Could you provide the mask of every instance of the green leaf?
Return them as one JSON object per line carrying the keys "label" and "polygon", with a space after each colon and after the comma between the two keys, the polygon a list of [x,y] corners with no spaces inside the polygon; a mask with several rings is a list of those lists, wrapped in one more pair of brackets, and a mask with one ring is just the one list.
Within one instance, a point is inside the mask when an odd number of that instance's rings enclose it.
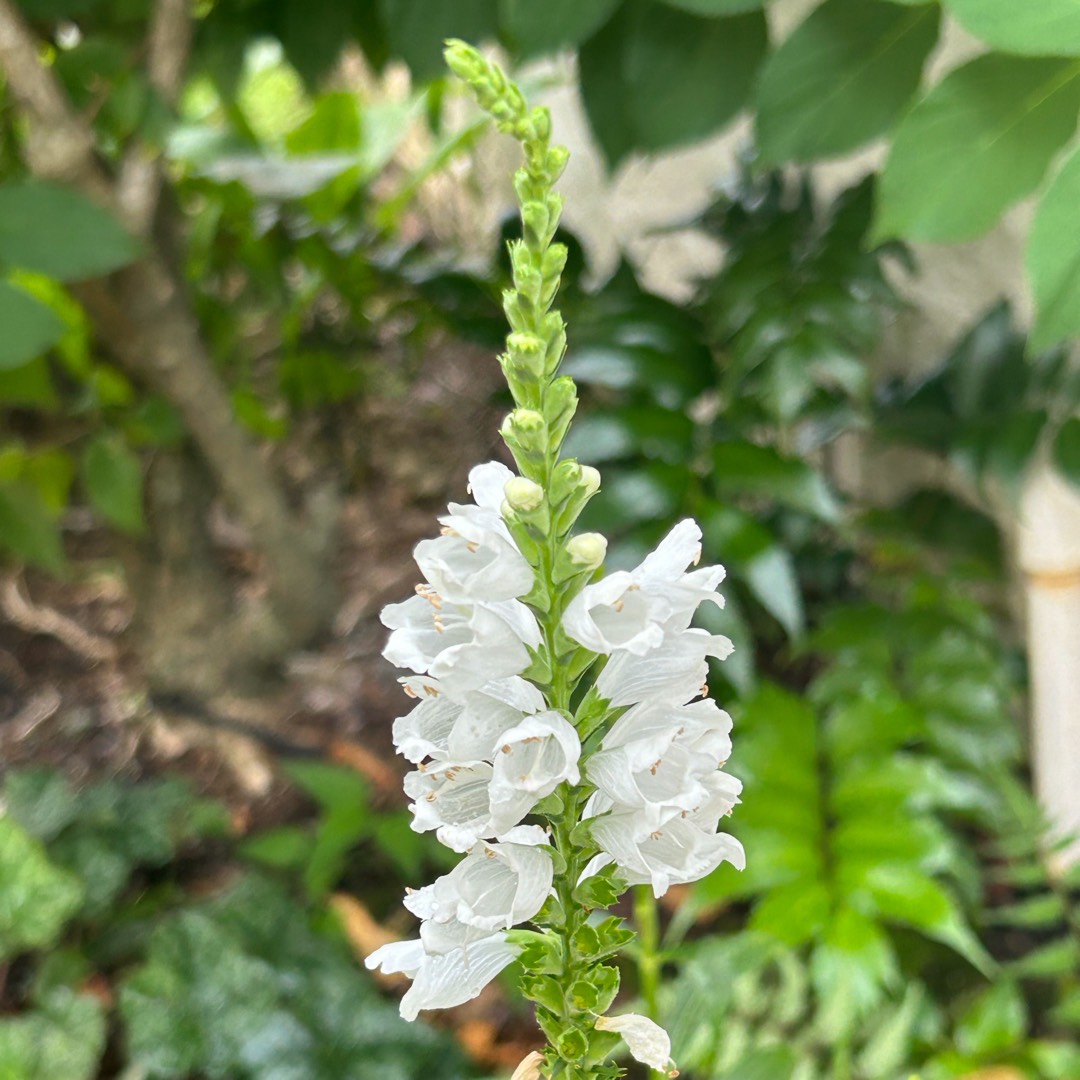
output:
{"label": "green leaf", "polygon": [[670,6],[695,14],[705,16],[719,16],[744,13],[761,9],[765,5],[765,0],[661,0]]}
{"label": "green leaf", "polygon": [[598,30],[618,7],[621,0],[593,0],[589,3],[582,3],[578,0],[547,0],[541,5],[532,0],[499,0],[499,11],[501,36],[518,56],[525,58],[538,56],[580,43]]}
{"label": "green leaf", "polygon": [[792,556],[788,550],[778,545],[774,545],[748,562],[742,572],[746,583],[757,600],[780,624],[791,637],[797,637],[804,629],[805,619],[801,593]]}
{"label": "green leaf", "polygon": [[66,329],[59,317],[49,308],[23,291],[6,282],[0,281],[0,326],[4,327],[0,339],[0,372],[21,367],[42,354],[62,338]]}
{"label": "green leaf", "polygon": [[1030,55],[1080,55],[1080,4],[1075,0],[1039,0],[1031,5],[1014,3],[1009,0],[945,0],[946,7],[968,31],[1000,51]]}
{"label": "green leaf", "polygon": [[76,993],[65,987],[56,987],[46,994],[39,1007],[15,1018],[0,1020],[0,1076],[8,1080],[91,1080],[97,1076],[106,1038],[106,1022],[101,1002],[89,995]]}
{"label": "green leaf", "polygon": [[25,481],[0,484],[0,547],[9,550],[27,562],[55,571],[63,567],[64,555],[60,533],[56,523],[45,502],[41,492]]}
{"label": "green leaf", "polygon": [[830,523],[839,521],[841,504],[820,474],[805,462],[780,456],[774,449],[746,442],[718,443],[713,450],[713,480],[721,494],[739,494],[768,499],[812,515]]}
{"label": "green leaf", "polygon": [[581,91],[590,123],[611,169],[633,152],[654,152],[691,142],[712,134],[734,119],[749,97],[757,69],[767,49],[767,27],[763,14],[755,12],[723,19],[707,19],[643,0],[629,0],[602,30],[582,46],[579,56]]}
{"label": "green leaf", "polygon": [[54,944],[67,921],[79,910],[84,889],[78,879],[50,862],[39,842],[33,839],[10,817],[0,817],[0,960],[7,959],[25,949],[39,949]]}
{"label": "green leaf", "polygon": [[1053,447],[1053,460],[1058,470],[1075,486],[1080,487],[1080,418],[1072,417],[1065,421],[1054,438]]}
{"label": "green leaf", "polygon": [[142,501],[143,482],[141,462],[122,441],[114,435],[102,434],[95,438],[85,449],[81,462],[83,486],[91,503],[107,522],[125,532],[138,535],[144,528]]}
{"label": "green leaf", "polygon": [[958,242],[973,239],[992,226],[1004,210],[1038,186],[1052,157],[1075,131],[1080,105],[1080,63],[1065,60],[1027,59],[990,54],[978,58],[953,71],[910,111],[897,129],[881,181],[873,237],[875,242],[896,236],[925,241]]}
{"label": "green leaf", "polygon": [[1000,1054],[1015,1046],[1023,1037],[1027,1027],[1028,1016],[1023,996],[1017,984],[1009,980],[1003,980],[993,985],[980,995],[958,1023],[956,1031],[956,1046],[962,1053],[980,1057]]}
{"label": "green leaf", "polygon": [[765,162],[805,161],[849,152],[888,129],[917,89],[926,57],[938,39],[939,13],[936,5],[908,9],[872,0],[826,0],[794,32],[766,62],[757,94],[756,136]]}
{"label": "green leaf", "polygon": [[446,71],[442,55],[443,43],[448,38],[460,38],[477,45],[494,37],[497,24],[497,0],[377,0],[391,52],[409,64],[415,82],[425,82],[443,76]]}
{"label": "green leaf", "polygon": [[298,870],[305,866],[311,854],[312,836],[308,829],[297,826],[286,826],[267,831],[245,841],[240,847],[240,852],[244,857],[277,869],[290,870]]}
{"label": "green leaf", "polygon": [[109,213],[79,193],[58,185],[36,181],[23,181],[0,185],[0,257],[6,265],[36,271],[64,281],[76,281],[103,275],[132,262],[139,255],[139,245]]}
{"label": "green leaf", "polygon": [[937,882],[915,867],[898,863],[882,863],[867,876],[875,905],[883,918],[912,926],[955,950],[988,978],[996,971],[996,965],[962,916],[954,899]]}
{"label": "green leaf", "polygon": [[1062,341],[1080,336],[1080,252],[1070,238],[1080,232],[1080,149],[1076,149],[1067,157],[1050,182],[1039,202],[1029,236],[1026,255],[1026,265],[1036,304],[1035,325],[1031,335],[1031,347],[1038,352]]}

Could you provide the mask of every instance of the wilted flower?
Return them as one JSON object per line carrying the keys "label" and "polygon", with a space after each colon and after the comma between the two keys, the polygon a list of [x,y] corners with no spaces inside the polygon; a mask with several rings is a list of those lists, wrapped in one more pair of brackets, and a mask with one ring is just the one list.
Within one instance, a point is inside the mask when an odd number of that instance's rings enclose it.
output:
{"label": "wilted flower", "polygon": [[596,1020],[596,1030],[614,1032],[621,1036],[635,1059],[655,1069],[665,1072],[670,1076],[676,1076],[671,1058],[671,1043],[667,1032],[651,1020],[639,1014],[629,1013],[617,1017],[603,1016]]}

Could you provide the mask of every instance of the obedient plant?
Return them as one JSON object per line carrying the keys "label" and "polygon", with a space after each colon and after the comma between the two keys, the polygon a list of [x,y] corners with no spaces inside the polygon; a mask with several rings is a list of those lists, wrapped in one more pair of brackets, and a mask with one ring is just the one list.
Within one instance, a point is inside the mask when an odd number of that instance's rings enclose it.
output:
{"label": "obedient plant", "polygon": [[553,306],[567,252],[554,238],[563,202],[552,190],[568,159],[566,148],[551,144],[549,112],[528,106],[518,88],[470,46],[451,41],[446,60],[503,130],[521,142],[525,161],[514,177],[524,235],[510,245],[514,287],[503,295],[510,331],[500,361],[516,404],[500,429],[519,472],[495,462],[479,465],[468,476],[473,503],[449,505],[439,537],[420,542],[414,554],[424,580],[412,598],[386,607],[381,618],[392,631],[384,656],[414,674],[400,680],[416,706],[394,724],[395,745],[417,768],[405,778],[416,831],[434,831],[439,841],[465,856],[453,871],[406,897],[405,906],[421,920],[419,939],[386,945],[367,959],[368,967],[407,974],[413,981],[400,1006],[403,1017],[468,1001],[515,958],[523,968],[522,990],[534,1003],[548,1045],[520,1063],[518,1079],[611,1080],[623,1072],[608,1060],[621,1038],[638,1060],[675,1076],[668,1037],[652,1020],[635,1014],[607,1015],[620,987],[614,958],[633,937],[620,918],[603,914],[629,885],[648,884],[659,898],[673,885],[697,880],[726,860],[742,868],[743,849],[717,826],[738,800],[740,783],[721,769],[730,752],[730,719],[707,695],[708,657],[727,657],[732,643],[689,625],[700,602],[723,603],[715,591],[725,574],[720,566],[687,570],[701,558],[700,531],[694,521],[681,521],[635,570],[602,574],[607,542],[598,533],[573,533],[576,520],[601,483],[597,470],[559,456],[577,401],[574,382],[556,374],[566,346],[565,324]]}

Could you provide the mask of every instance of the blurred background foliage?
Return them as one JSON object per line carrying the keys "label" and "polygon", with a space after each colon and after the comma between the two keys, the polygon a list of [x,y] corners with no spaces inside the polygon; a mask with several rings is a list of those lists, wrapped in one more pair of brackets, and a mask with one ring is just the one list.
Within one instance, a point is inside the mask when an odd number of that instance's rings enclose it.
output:
{"label": "blurred background foliage", "polygon": [[[484,171],[464,169],[484,132],[442,75],[441,42],[449,35],[498,45],[525,73],[537,86],[572,78],[608,167],[707,138],[748,114],[754,137],[715,201],[688,226],[718,245],[724,258],[684,305],[647,290],[629,259],[598,283],[576,238],[561,305],[572,332],[566,367],[584,400],[569,450],[605,475],[588,524],[612,537],[611,565],[631,565],[683,514],[702,522],[707,558],[728,566],[727,607],[708,618],[739,645],[712,685],[737,718],[736,771],[749,793],[731,824],[751,854],[744,875],[723,870],[657,908],[639,897],[638,988],[671,1028],[682,1073],[696,1080],[1074,1077],[1080,1074],[1080,871],[1063,871],[1031,790],[1025,721],[1028,686],[1000,514],[1040,455],[1080,486],[1080,374],[1068,344],[1080,331],[1080,164],[1070,147],[1080,108],[1080,11],[1061,1],[1053,28],[1006,0],[823,0],[777,43],[761,0],[250,0],[176,5],[169,0],[0,0],[0,546],[11,621],[24,582],[61,597],[105,575],[122,581],[132,620],[116,644],[133,726],[164,710],[213,721],[221,693],[275,694],[300,650],[317,654],[335,634],[339,579],[375,571],[345,566],[350,506],[367,498],[432,414],[379,426],[425,378],[425,354],[499,347],[505,253],[473,234]],[[530,1049],[529,1020],[508,976],[488,1014],[406,1027],[352,954],[372,948],[400,891],[439,872],[441,856],[379,785],[390,704],[363,731],[359,772],[297,746],[288,728],[259,733],[291,786],[292,809],[252,828],[246,812],[172,777],[131,782],[130,767],[7,769],[0,821],[0,1076],[11,1080],[455,1078],[505,1072]],[[919,373],[881,370],[879,348],[917,266],[904,241],[958,242],[977,235],[1038,189],[1026,260],[1036,311],[1030,341],[1005,304],[992,307]],[[935,464],[926,483],[887,504],[844,472],[853,445],[866,456],[903,449]],[[886,165],[829,201],[817,192],[811,165],[887,139]],[[925,89],[923,72],[950,19],[980,41],[980,52]],[[398,563],[414,536],[383,521]],[[37,619],[32,632],[77,642],[77,632]],[[19,678],[4,669],[14,716],[22,717]],[[448,476],[416,494],[437,504]],[[467,441],[489,454],[493,429]]]}

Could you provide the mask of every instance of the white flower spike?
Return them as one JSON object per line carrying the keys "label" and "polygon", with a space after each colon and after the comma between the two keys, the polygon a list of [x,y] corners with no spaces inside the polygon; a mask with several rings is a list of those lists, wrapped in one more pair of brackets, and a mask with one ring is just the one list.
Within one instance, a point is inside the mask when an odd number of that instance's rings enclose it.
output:
{"label": "white flower spike", "polygon": [[[729,639],[689,627],[701,602],[720,603],[721,566],[687,569],[701,557],[701,530],[684,520],[633,571],[601,574],[608,543],[600,533],[573,533],[581,511],[601,485],[598,471],[559,456],[577,401],[573,380],[556,374],[566,346],[565,325],[552,306],[567,253],[554,239],[562,204],[552,187],[566,164],[566,150],[550,143],[550,118],[544,109],[529,109],[518,89],[477,51],[459,42],[448,45],[447,60],[498,124],[525,144],[525,163],[515,176],[525,234],[510,245],[513,286],[502,297],[511,329],[500,361],[515,403],[501,430],[518,470],[490,461],[469,473],[472,503],[450,503],[440,536],[419,542],[414,553],[422,578],[414,597],[384,609],[387,659],[411,673],[400,680],[416,705],[392,725],[395,747],[415,767],[404,780],[416,832],[434,832],[439,841],[464,856],[452,870],[406,896],[405,907],[420,920],[418,938],[385,946],[367,958],[368,967],[410,976],[400,1013],[413,1020],[421,1010],[454,1006],[474,997],[517,956],[523,969],[522,990],[534,1003],[549,1045],[521,1060],[511,1080],[540,1080],[545,1073],[594,1080],[615,1074],[599,1051],[598,1031],[619,1033],[637,1060],[675,1076],[668,1035],[643,1015],[603,1016],[619,992],[619,971],[611,959],[628,940],[619,917],[591,918],[617,883],[648,884],[658,897],[674,884],[698,880],[725,860],[742,867],[743,848],[717,826],[739,800],[740,782],[721,770],[731,751],[730,718],[707,697],[709,658],[724,659],[733,649]],[[611,878],[587,885],[588,876],[613,863]]]}

